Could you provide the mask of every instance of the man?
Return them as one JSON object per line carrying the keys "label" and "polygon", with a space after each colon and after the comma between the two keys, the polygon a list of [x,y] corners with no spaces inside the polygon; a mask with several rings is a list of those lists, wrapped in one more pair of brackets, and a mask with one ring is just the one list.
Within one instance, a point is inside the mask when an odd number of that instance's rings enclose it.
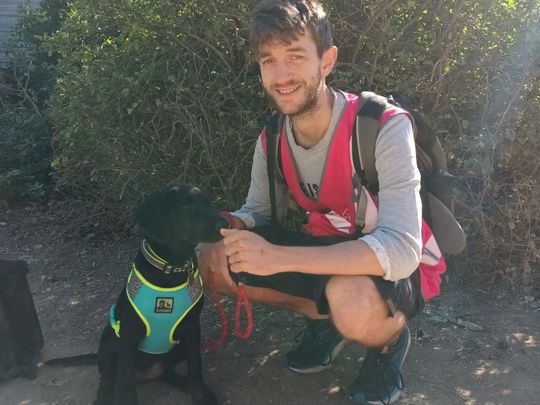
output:
{"label": "man", "polygon": [[304,229],[315,235],[342,235],[350,238],[332,246],[316,247],[275,246],[247,229],[268,224],[271,211],[266,163],[265,135],[263,130],[255,149],[250,188],[244,206],[229,216],[232,229],[222,229],[223,242],[201,246],[199,264],[204,277],[213,272],[215,285],[223,293],[235,295],[237,288],[228,271],[242,273],[249,299],[288,309],[304,315],[310,320],[299,346],[286,354],[288,368],[300,373],[317,372],[327,367],[348,340],[370,348],[352,387],[350,396],[353,401],[365,404],[391,403],[397,400],[403,387],[401,369],[410,344],[410,335],[405,321],[415,316],[420,307],[421,299],[417,268],[421,254],[421,205],[419,193],[420,176],[417,168],[411,120],[399,110],[382,125],[377,141],[375,155],[379,181],[378,216],[375,227],[369,234],[350,240],[355,231],[355,206],[352,201],[350,141],[358,97],[328,87],[325,80],[336,64],[337,49],[333,44],[329,21],[317,0],[265,0],[256,8],[250,27],[250,42],[260,67],[262,84],[268,97],[285,117],[281,139],[284,182],[276,181],[278,212],[282,217],[286,209],[287,193],[308,213],[309,222]]}

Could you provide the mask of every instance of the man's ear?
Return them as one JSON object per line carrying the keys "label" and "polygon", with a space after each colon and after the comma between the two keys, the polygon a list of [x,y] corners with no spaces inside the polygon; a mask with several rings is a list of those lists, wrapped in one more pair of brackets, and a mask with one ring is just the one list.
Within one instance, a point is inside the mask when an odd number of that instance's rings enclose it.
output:
{"label": "man's ear", "polygon": [[331,73],[337,61],[338,52],[338,48],[336,46],[332,46],[324,52],[322,56],[321,65],[321,75],[325,78]]}

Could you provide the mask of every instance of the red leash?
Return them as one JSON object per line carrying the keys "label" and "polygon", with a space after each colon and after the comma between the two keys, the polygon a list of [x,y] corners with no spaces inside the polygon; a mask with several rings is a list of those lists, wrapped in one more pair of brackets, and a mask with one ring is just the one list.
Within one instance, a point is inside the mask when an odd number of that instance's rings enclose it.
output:
{"label": "red leash", "polygon": [[[236,336],[244,340],[248,339],[252,335],[253,327],[253,318],[249,299],[244,285],[240,283],[238,286],[238,291],[235,312],[235,332]],[[209,288],[217,310],[220,315],[222,323],[221,335],[214,341],[205,342],[201,345],[203,350],[214,351],[222,345],[228,334],[228,323],[225,311],[215,287],[213,271],[212,273],[210,270],[208,280]],[[243,332],[241,329],[241,320],[240,320],[242,306],[244,309],[246,314],[247,322],[246,328]]]}
{"label": "red leash", "polygon": [[[237,299],[235,311],[235,335],[241,339],[246,340],[250,338],[252,334],[253,328],[253,317],[249,300],[245,286],[239,282],[238,287]],[[246,315],[247,321],[246,329],[243,332],[241,329],[241,310],[243,306]]]}

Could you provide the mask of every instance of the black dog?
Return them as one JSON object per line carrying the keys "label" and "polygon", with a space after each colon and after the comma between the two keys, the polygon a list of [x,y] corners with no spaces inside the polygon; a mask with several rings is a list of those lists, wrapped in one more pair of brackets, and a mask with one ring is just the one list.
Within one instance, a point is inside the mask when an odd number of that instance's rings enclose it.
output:
{"label": "black dog", "polygon": [[[203,382],[200,348],[201,339],[199,319],[203,305],[203,290],[194,255],[194,248],[198,242],[214,242],[220,239],[219,229],[227,226],[227,221],[218,215],[209,202],[197,188],[183,185],[152,194],[136,208],[136,219],[143,232],[145,238],[135,260],[127,282],[116,303],[111,309],[110,320],[102,335],[98,355],[100,382],[95,405],[137,405],[136,381],[158,378],[174,385],[189,393],[194,403],[203,405],[218,404],[215,395]],[[181,361],[187,361],[188,377],[179,375],[174,369]]]}

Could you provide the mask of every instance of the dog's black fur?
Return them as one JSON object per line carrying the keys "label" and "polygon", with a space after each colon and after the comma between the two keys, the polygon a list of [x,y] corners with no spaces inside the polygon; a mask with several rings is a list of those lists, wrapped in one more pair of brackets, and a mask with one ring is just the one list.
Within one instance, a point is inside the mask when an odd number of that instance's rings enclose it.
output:
{"label": "dog's black fur", "polygon": [[[203,379],[200,349],[200,316],[203,305],[202,298],[190,311],[174,331],[174,339],[180,343],[166,354],[153,355],[138,350],[139,343],[145,337],[146,328],[128,300],[125,287],[116,301],[115,318],[122,324],[119,338],[108,322],[101,337],[97,358],[100,375],[100,382],[95,405],[111,405],[137,404],[135,386],[137,381],[155,379],[163,380],[189,393],[196,405],[208,405],[217,404],[216,396],[206,385]],[[181,265],[190,259],[195,260],[194,249],[198,242],[214,242],[220,240],[219,229],[228,227],[227,221],[216,213],[205,196],[195,187],[182,185],[151,194],[136,208],[136,220],[152,250],[171,265]],[[270,227],[261,227],[253,230],[272,243],[280,245],[303,246],[319,246],[342,242],[344,238],[332,237],[314,237],[305,233]],[[166,288],[182,285],[187,279],[187,273],[173,273],[167,274],[148,263],[140,250],[135,260],[136,267],[146,280],[155,285]],[[85,354],[71,357],[48,360],[45,364],[55,366],[70,366],[84,364],[95,364],[96,354]],[[187,362],[188,376],[181,376],[175,370],[176,366],[183,361]],[[239,276],[231,274],[237,282]]]}
{"label": "dog's black fur", "polygon": [[[174,333],[174,339],[179,342],[172,350],[165,354],[153,355],[138,350],[139,343],[145,337],[146,327],[130,304],[124,287],[116,303],[116,319],[121,322],[120,337],[117,336],[111,326],[107,324],[101,338],[98,355],[98,364],[100,375],[100,382],[95,405],[133,405],[138,403],[135,387],[137,380],[160,378],[180,388],[191,395],[193,402],[198,405],[206,405],[217,404],[216,396],[206,385],[203,379],[200,349],[201,337],[199,320],[203,304],[202,298],[191,310],[177,327]],[[227,226],[226,220],[219,216],[205,197],[197,188],[183,185],[152,194],[136,208],[136,220],[153,251],[170,264],[180,266],[187,261],[194,259],[194,248],[198,242],[214,242],[220,239],[219,229]],[[185,272],[167,274],[148,263],[140,250],[135,261],[138,271],[151,283],[160,287],[169,288],[183,284],[188,279]],[[181,361],[187,361],[188,377],[179,375],[174,369]]]}

